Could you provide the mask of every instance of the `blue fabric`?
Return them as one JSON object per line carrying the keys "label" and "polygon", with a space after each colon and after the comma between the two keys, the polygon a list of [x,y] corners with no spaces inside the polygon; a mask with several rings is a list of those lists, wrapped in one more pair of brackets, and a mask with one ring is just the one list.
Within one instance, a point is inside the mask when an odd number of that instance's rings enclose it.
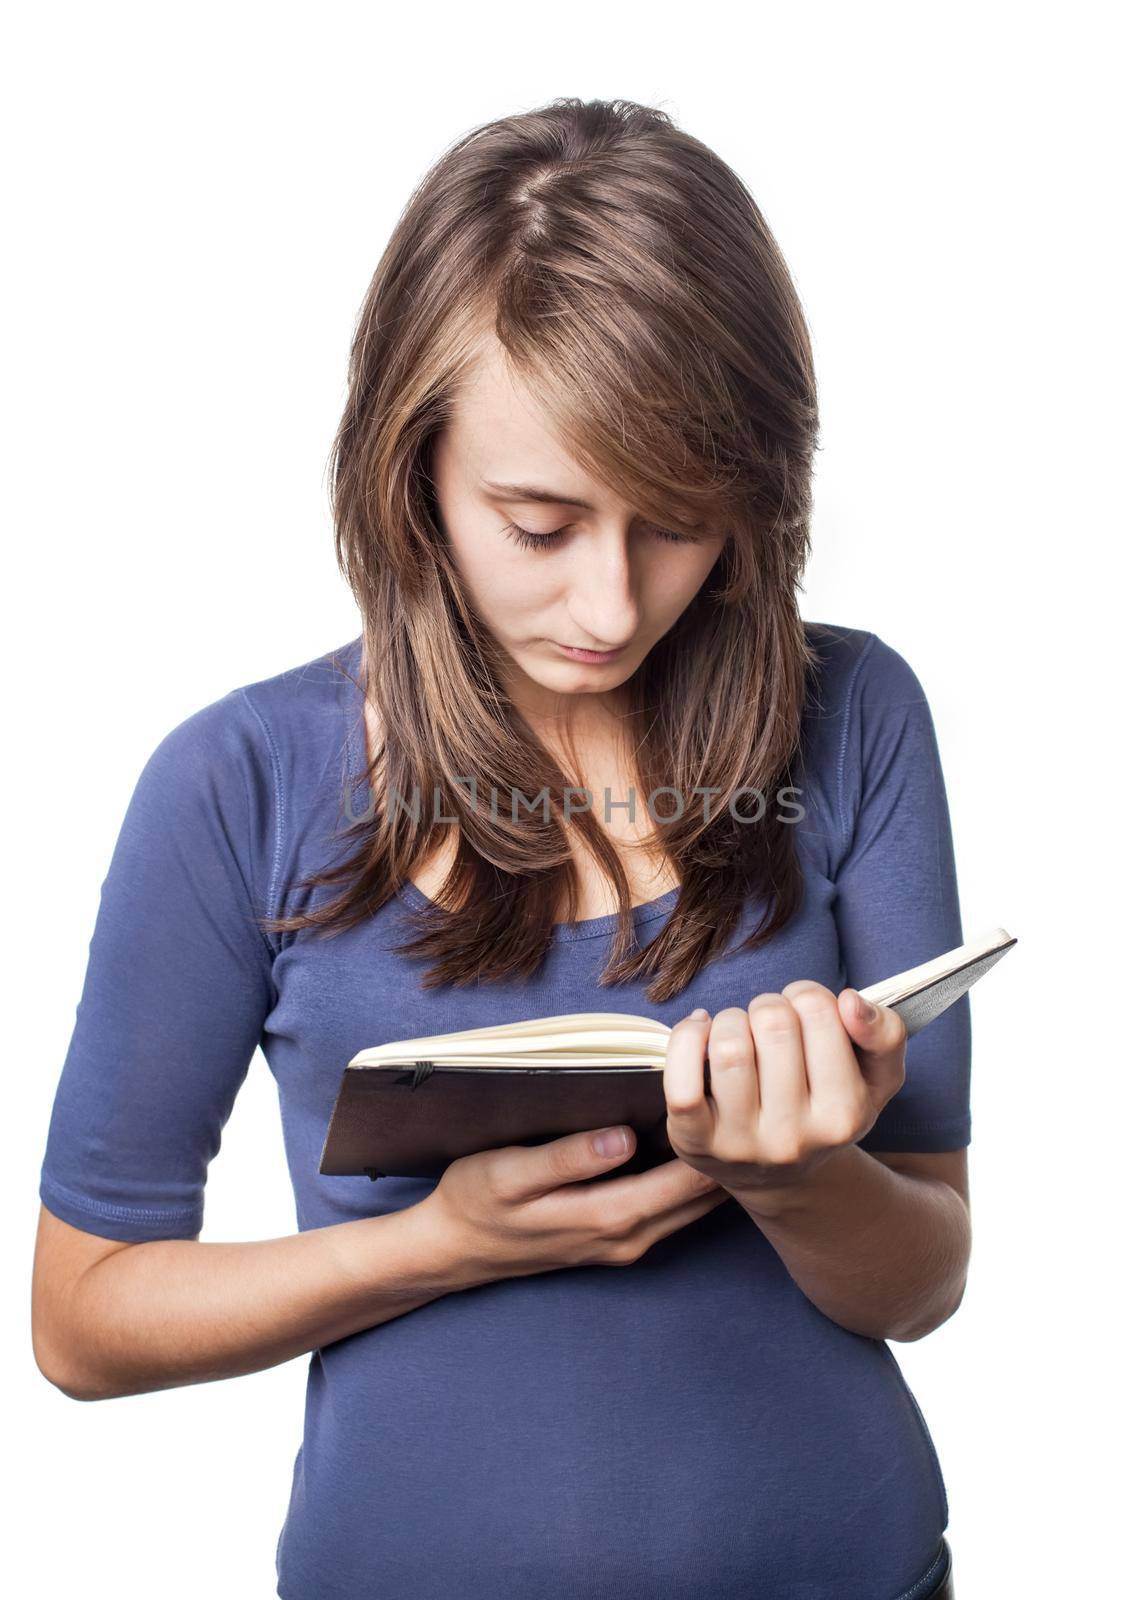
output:
{"label": "blue fabric", "polygon": [[[655,1245],[634,1265],[564,1269],[460,1291],[313,1352],[290,1506],[278,1547],[279,1594],[289,1600],[483,1600],[563,1599],[843,1600],[904,1595],[929,1569],[948,1519],[943,1479],[925,1423],[888,1345],[844,1330],[804,1297],[759,1229],[733,1200]],[[291,884],[344,852],[346,779],[363,771],[358,639],[300,667],[237,689],[185,719],[158,744],[137,781],[102,890],[83,990],[51,1117],[39,1195],[56,1216],[95,1235],[132,1242],[199,1235],[207,1168],[257,1046],[275,1075],[300,1231],[396,1210],[422,1199],[432,1180],[320,1177],[320,1149],[345,1062],[364,1045],[570,1010],[638,1010],[672,1024],[701,1004],[712,1013],[807,976],[838,990],[879,980],[962,943],[949,817],[930,709],[914,672],[899,654],[870,632],[806,624],[826,662],[805,715],[806,815],[795,829],[807,886],[803,908],[770,947],[716,961],[668,1005],[653,1006],[637,985],[599,990],[614,916],[558,927],[542,973],[524,982],[422,991],[416,963],[392,953],[425,897],[409,884],[364,925],[334,938],[262,935],[252,914],[304,903]],[[968,997],[908,1043],[906,1083],[862,1143],[867,1150],[951,1151],[970,1142]],[[676,889],[635,912],[643,941],[671,910]]]}

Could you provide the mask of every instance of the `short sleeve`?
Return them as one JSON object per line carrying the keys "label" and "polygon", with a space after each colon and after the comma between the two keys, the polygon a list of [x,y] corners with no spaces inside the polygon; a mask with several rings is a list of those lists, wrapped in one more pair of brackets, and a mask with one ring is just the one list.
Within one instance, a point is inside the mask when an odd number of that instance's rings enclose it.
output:
{"label": "short sleeve", "polygon": [[202,1228],[206,1172],[260,1039],[271,1003],[273,951],[255,919],[259,904],[259,843],[273,828],[272,766],[263,759],[264,730],[240,689],[181,722],[153,751],[134,787],[101,892],[75,1024],[54,1098],[40,1178],[39,1197],[53,1214],[87,1232],[126,1242],[196,1237]]}
{"label": "short sleeve", "polygon": [[[837,871],[834,910],[847,985],[859,989],[929,960],[963,943],[950,817],[933,719],[923,689],[909,664],[875,635],[870,635],[854,671],[841,773],[841,815],[847,819],[848,841]],[[970,1144],[970,1000],[966,994],[907,1042],[904,1084],[860,1143],[868,1151],[945,1151]]]}

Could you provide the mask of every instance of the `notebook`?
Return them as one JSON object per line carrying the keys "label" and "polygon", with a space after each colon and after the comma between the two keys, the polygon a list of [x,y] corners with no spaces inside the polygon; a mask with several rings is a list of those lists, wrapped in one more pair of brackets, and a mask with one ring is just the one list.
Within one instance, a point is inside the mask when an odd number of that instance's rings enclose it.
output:
{"label": "notebook", "polygon": [[[637,1149],[619,1171],[642,1170],[674,1155],[666,1136],[667,1112],[662,1078],[669,1025],[637,1014],[604,1011],[565,1014],[444,1034],[392,1041],[360,1050],[346,1065],[326,1132],[318,1172],[329,1175],[438,1177],[454,1159],[486,1149],[539,1143],[592,1128],[626,1123],[637,1133]],[[940,956],[858,991],[869,1001],[896,1011],[912,1036],[966,993],[1017,941],[999,927]]]}

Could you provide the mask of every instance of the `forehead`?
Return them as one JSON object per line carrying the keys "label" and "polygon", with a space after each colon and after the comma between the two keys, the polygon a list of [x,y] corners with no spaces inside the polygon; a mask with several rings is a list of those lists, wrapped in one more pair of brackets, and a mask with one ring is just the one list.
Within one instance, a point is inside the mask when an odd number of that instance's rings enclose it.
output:
{"label": "forehead", "polygon": [[447,459],[474,482],[480,478],[504,482],[541,484],[548,489],[600,505],[616,501],[616,497],[568,453],[555,430],[555,424],[517,374],[513,373],[497,340],[482,345],[458,385],[454,397],[452,414],[439,442]]}

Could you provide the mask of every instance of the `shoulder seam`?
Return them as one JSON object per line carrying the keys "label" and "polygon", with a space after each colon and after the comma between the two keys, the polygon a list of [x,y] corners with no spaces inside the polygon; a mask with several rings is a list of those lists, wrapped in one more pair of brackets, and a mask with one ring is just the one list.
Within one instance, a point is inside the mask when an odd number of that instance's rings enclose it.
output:
{"label": "shoulder seam", "polygon": [[[851,673],[845,698],[843,719],[837,759],[836,777],[837,785],[837,815],[845,819],[845,777],[848,758],[853,705],[857,683],[865,663],[877,639],[877,635],[870,632]],[[853,818],[846,826],[846,835],[840,855],[842,861],[851,848],[855,830],[856,814],[855,807]]]}
{"label": "shoulder seam", "polygon": [[[270,756],[273,780],[275,831],[273,857],[270,880],[267,886],[264,912],[267,917],[273,917],[283,849],[284,823],[284,801],[280,757],[268,723],[253,702],[245,686],[239,691],[244,702],[262,730]],[[277,952],[268,934],[259,929],[272,955],[276,956]]]}

